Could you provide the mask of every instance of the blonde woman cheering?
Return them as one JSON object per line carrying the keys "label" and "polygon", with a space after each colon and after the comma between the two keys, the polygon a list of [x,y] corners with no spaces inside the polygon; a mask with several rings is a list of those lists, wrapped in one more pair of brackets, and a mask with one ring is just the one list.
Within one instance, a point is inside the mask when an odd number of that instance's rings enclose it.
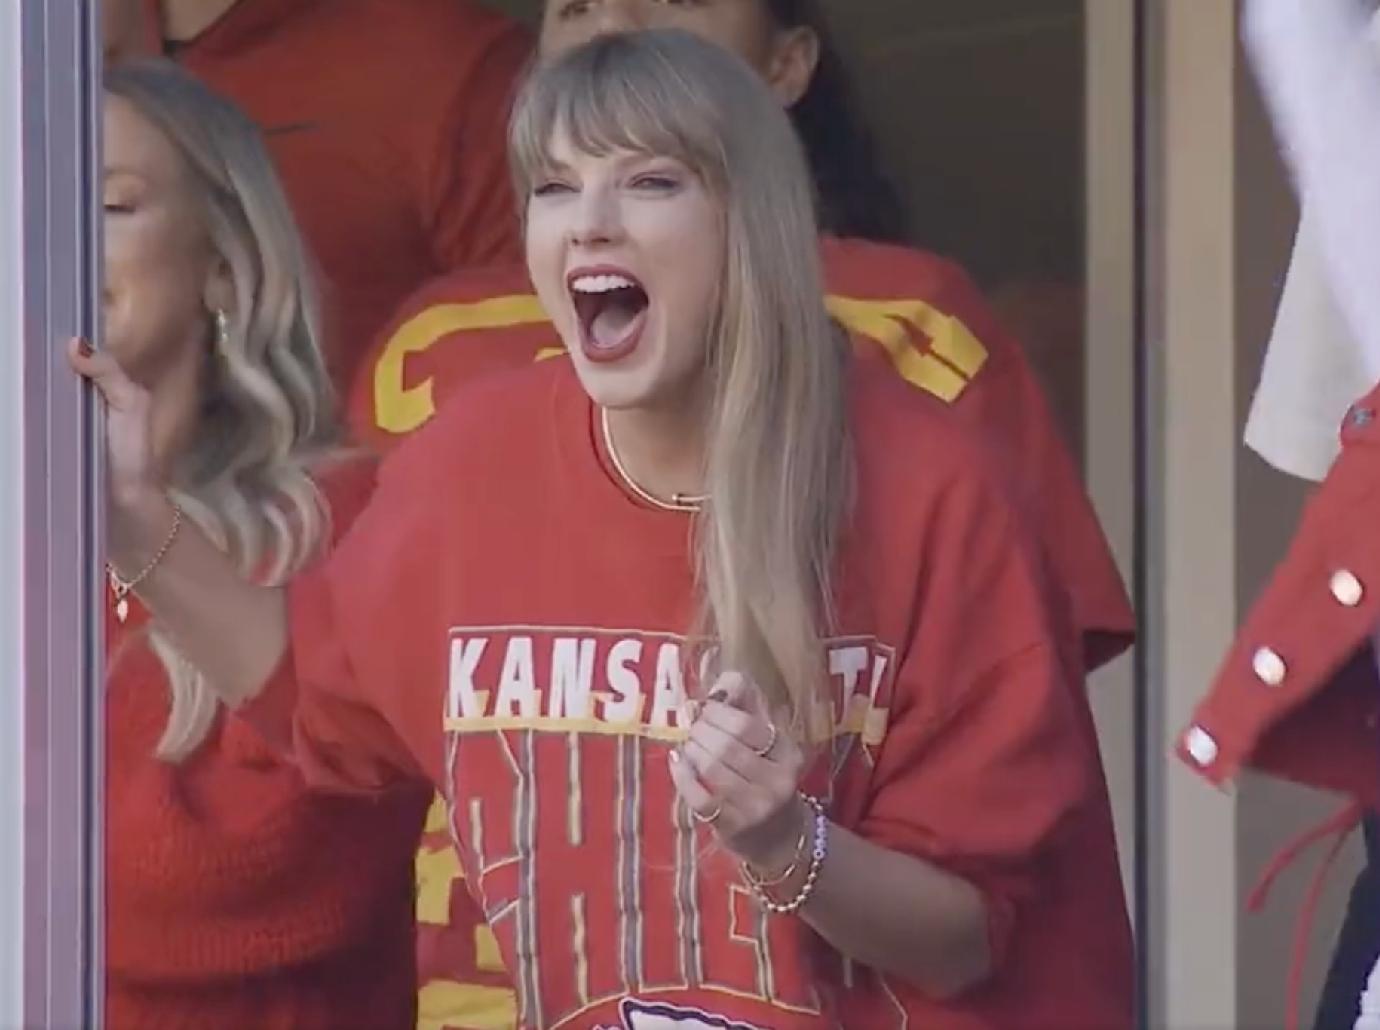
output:
{"label": "blonde woman cheering", "polygon": [[128,482],[116,476],[108,617],[107,916],[107,1025],[117,1028],[400,1027],[413,1020],[409,835],[415,833],[425,799],[411,792],[383,799],[342,800],[309,793],[301,775],[248,726],[229,715],[171,624],[148,613],[135,596],[159,570],[161,555],[195,532],[215,549],[222,567],[263,584],[284,584],[301,568],[327,535],[327,515],[307,470],[330,454],[332,407],[318,342],[310,279],[296,232],[258,134],[246,118],[170,65],[129,65],[108,76],[105,113],[106,352],[97,357],[73,353],[79,367],[117,366],[128,390],[110,395],[112,427],[137,416],[148,426],[140,454],[174,506],[155,551],[137,556],[118,534]]}

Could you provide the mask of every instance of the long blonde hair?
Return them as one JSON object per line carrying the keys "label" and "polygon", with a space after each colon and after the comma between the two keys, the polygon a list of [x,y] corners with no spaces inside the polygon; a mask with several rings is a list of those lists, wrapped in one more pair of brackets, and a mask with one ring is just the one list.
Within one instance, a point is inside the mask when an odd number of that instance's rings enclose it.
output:
{"label": "long blonde hair", "polygon": [[[192,175],[212,247],[230,270],[235,299],[221,341],[211,312],[206,313],[208,357],[200,418],[191,445],[175,465],[172,494],[192,520],[233,559],[244,576],[268,584],[282,584],[305,564],[327,532],[328,516],[307,469],[329,453],[335,442],[334,404],[319,344],[320,330],[311,269],[298,231],[259,131],[244,114],[169,61],[143,61],[119,65],[106,74],[105,89],[128,102],[174,144]],[[220,705],[200,671],[186,661],[155,624],[148,640],[167,670],[171,696],[170,715],[155,753],[166,760],[181,760],[196,750],[213,726]]]}
{"label": "long blonde hair", "polygon": [[722,277],[707,342],[706,503],[697,520],[696,552],[704,631],[718,639],[720,668],[742,671],[760,684],[773,707],[787,714],[798,737],[817,738],[827,676],[822,640],[833,624],[831,580],[842,528],[850,510],[854,474],[846,408],[846,343],[824,308],[813,198],[805,156],[787,116],[760,78],[727,51],[680,31],[655,31],[603,37],[572,51],[536,73],[523,90],[512,119],[510,146],[518,195],[525,198],[548,161],[553,134],[564,133],[583,153],[600,154],[620,149],[673,157],[691,168],[723,206],[726,241]]}

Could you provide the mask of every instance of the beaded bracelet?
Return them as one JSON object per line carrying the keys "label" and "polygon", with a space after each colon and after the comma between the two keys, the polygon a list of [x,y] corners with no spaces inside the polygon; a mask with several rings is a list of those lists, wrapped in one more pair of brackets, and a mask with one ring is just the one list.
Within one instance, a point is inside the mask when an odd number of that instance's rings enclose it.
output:
{"label": "beaded bracelet", "polygon": [[815,889],[823,863],[827,855],[828,840],[827,835],[828,822],[822,802],[816,797],[801,792],[800,797],[813,810],[813,845],[810,855],[810,862],[805,879],[796,895],[787,902],[778,902],[771,898],[762,887],[749,881],[762,907],[771,914],[795,914],[809,900]]}

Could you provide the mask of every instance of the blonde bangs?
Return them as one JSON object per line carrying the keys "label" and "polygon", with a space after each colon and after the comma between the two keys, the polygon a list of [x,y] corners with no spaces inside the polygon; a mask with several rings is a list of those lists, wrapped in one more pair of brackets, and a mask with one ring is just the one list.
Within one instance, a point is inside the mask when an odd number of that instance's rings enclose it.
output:
{"label": "blonde bangs", "polygon": [[723,151],[720,118],[704,89],[659,50],[634,50],[631,60],[609,59],[606,51],[584,49],[530,79],[518,100],[510,126],[510,157],[517,196],[522,199],[552,166],[551,145],[559,132],[578,151],[595,157],[625,151],[676,159],[698,174],[715,193],[723,193],[728,162]]}

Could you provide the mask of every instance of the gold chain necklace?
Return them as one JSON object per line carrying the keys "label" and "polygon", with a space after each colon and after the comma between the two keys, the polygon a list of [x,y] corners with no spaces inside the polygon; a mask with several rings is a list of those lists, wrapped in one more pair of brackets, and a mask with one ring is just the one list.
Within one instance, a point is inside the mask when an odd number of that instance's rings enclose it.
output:
{"label": "gold chain necklace", "polygon": [[652,494],[637,483],[624,467],[614,444],[610,430],[607,408],[600,407],[601,428],[604,445],[610,461],[619,477],[623,482],[636,496],[650,505],[662,510],[691,513],[698,512],[706,499],[706,495],[697,495],[673,494],[669,502]]}

